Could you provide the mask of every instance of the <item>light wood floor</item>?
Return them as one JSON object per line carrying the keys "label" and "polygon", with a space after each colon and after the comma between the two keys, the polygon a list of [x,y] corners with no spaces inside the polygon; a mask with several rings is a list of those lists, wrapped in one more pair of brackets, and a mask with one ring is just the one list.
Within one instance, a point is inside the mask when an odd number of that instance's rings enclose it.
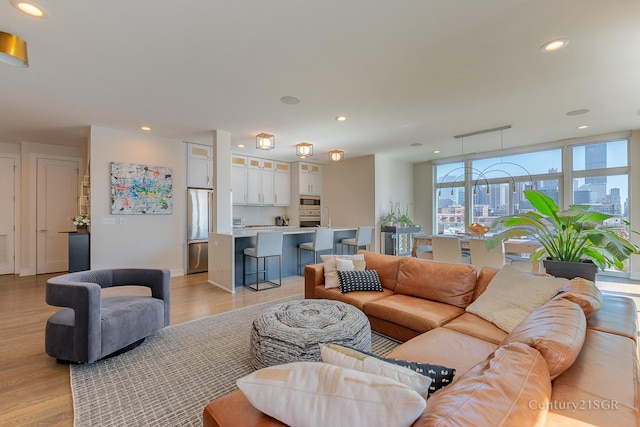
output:
{"label": "light wood floor", "polygon": [[[47,279],[58,274],[23,277],[12,275],[0,275],[0,426],[73,426],[73,411],[70,384],[69,367],[58,363],[44,352],[44,330],[47,318],[60,308],[47,306],[45,299],[45,284]],[[303,277],[284,278],[282,287],[256,292],[246,288],[238,289],[237,294],[231,294],[206,282],[207,273],[202,273],[173,278],[171,282],[171,324],[176,324],[227,311],[303,293]]]}

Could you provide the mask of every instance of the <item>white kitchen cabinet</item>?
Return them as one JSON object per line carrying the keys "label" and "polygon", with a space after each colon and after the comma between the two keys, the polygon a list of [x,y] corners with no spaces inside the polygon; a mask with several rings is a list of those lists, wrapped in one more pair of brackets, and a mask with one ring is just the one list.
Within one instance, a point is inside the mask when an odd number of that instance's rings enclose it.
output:
{"label": "white kitchen cabinet", "polygon": [[312,195],[321,196],[322,192],[322,166],[316,164],[299,162],[297,168],[299,188],[299,194],[304,195]]}
{"label": "white kitchen cabinet", "polygon": [[274,205],[274,161],[255,158],[248,158],[248,164],[246,169],[247,191],[247,203],[250,205]]}
{"label": "white kitchen cabinet", "polygon": [[278,162],[274,162],[274,205],[279,206],[287,206],[291,205],[291,167],[290,163]]}
{"label": "white kitchen cabinet", "polygon": [[213,170],[212,147],[192,143],[188,143],[187,146],[188,153],[187,162],[187,187],[196,188],[213,188]]}
{"label": "white kitchen cabinet", "polygon": [[247,192],[247,158],[244,156],[240,156],[232,155],[232,201],[234,205],[245,205],[248,203]]}

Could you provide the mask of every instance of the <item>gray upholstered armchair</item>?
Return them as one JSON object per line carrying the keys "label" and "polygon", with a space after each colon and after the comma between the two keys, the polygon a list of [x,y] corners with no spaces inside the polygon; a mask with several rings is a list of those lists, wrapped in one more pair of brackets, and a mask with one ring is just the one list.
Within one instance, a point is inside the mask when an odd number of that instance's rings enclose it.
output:
{"label": "gray upholstered armchair", "polygon": [[[46,302],[53,306],[68,307],[57,312],[48,319],[45,334],[45,352],[60,361],[90,363],[137,343],[154,332],[170,324],[170,275],[167,269],[105,269],[83,271],[55,277],[48,280],[46,287]],[[126,285],[145,286],[151,288],[151,296],[129,294],[102,297],[100,289]]]}

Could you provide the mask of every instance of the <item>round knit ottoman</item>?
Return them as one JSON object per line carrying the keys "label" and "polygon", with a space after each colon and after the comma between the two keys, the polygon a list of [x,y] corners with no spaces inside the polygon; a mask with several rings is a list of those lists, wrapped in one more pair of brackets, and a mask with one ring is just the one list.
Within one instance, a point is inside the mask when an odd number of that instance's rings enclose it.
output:
{"label": "round knit ottoman", "polygon": [[313,299],[311,300],[301,300],[279,304],[268,309],[253,323],[250,348],[253,367],[257,369],[297,361],[321,361],[320,349],[318,343],[334,343],[347,346],[367,352],[371,351],[371,331],[368,319],[362,311],[348,304],[337,301]]}

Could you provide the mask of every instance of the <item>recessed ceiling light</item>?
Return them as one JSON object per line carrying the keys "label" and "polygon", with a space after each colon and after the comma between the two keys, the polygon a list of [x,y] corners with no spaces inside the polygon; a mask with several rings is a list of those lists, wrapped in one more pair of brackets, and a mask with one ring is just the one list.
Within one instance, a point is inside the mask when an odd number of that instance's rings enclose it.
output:
{"label": "recessed ceiling light", "polygon": [[148,126],[141,126],[140,129],[144,131],[149,131],[152,129]]}
{"label": "recessed ceiling light", "polygon": [[345,116],[337,116],[335,119],[338,121],[346,121],[347,119],[347,117]]}
{"label": "recessed ceiling light", "polygon": [[581,129],[580,130],[589,128],[589,126],[587,125],[581,125],[577,127],[577,129]]}
{"label": "recessed ceiling light", "polygon": [[557,51],[565,47],[569,44],[569,40],[567,39],[556,39],[551,41],[550,41],[542,45],[541,50],[543,52],[552,52]]}
{"label": "recessed ceiling light", "polygon": [[48,13],[45,9],[38,5],[34,3],[21,0],[11,0],[12,5],[22,12],[30,16],[35,17],[46,17]]}
{"label": "recessed ceiling light", "polygon": [[418,147],[424,145],[421,143],[411,143],[410,146],[414,147]]}
{"label": "recessed ceiling light", "polygon": [[299,98],[292,96],[283,96],[280,100],[282,103],[290,105],[294,105],[300,103],[301,100]]}
{"label": "recessed ceiling light", "polygon": [[439,150],[435,150],[434,149],[433,154],[438,154],[442,152]]}
{"label": "recessed ceiling light", "polygon": [[237,147],[242,148],[246,147],[245,146],[244,144],[238,144]]}
{"label": "recessed ceiling light", "polygon": [[571,116],[575,116],[585,114],[589,112],[589,109],[576,109],[578,110],[573,110],[566,113],[566,115]]}

